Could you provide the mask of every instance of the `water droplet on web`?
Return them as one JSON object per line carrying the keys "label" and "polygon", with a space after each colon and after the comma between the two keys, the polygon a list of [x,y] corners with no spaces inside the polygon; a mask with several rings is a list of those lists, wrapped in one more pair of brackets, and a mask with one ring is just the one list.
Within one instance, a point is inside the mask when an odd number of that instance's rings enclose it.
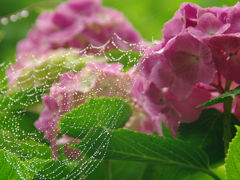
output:
{"label": "water droplet on web", "polygon": [[[84,152],[88,152],[94,149],[97,143],[100,143],[94,154],[90,157],[85,156],[84,154],[76,161],[72,162],[66,157],[63,158],[63,160],[59,161],[59,166],[55,168],[53,163],[50,163],[37,178],[42,179],[83,179],[97,168],[102,159],[97,160],[93,157],[99,156],[103,158],[109,145],[111,135],[108,130],[104,130],[100,133],[96,131],[98,137],[95,138],[95,145],[90,140],[86,142],[83,146]],[[41,102],[41,98],[36,97],[37,92],[32,91],[32,93],[29,93],[28,97],[35,97],[37,98],[30,98],[30,100],[23,101],[23,96],[20,92],[15,98],[11,99],[6,107],[2,107],[0,102],[0,108],[7,112],[3,119],[6,124],[7,129],[10,129],[9,133],[13,134],[14,138],[19,139],[24,135],[24,139],[28,140],[32,139],[32,140],[40,142],[46,145],[46,139],[41,138],[38,134],[34,133],[30,133],[22,129],[22,127],[16,122],[20,122],[21,117],[23,117],[25,112],[28,112],[30,105],[30,107],[35,104]],[[45,91],[49,91],[52,85],[48,83],[54,79],[53,75],[59,77],[61,73],[57,71],[61,68],[66,68],[70,64],[65,62],[62,64],[50,64],[41,69],[34,69],[32,73],[28,78],[23,72],[22,76],[23,80],[17,82],[16,86],[18,86],[20,91],[26,89],[27,85],[30,84],[41,85]],[[122,58],[127,57],[130,63],[135,60],[131,59],[128,51],[124,51],[118,48],[117,44],[113,44],[117,49],[123,53],[120,59],[113,56],[109,58],[114,62],[119,62]],[[105,51],[106,45],[100,48],[98,47],[90,46],[83,50],[79,50],[78,54],[84,54],[89,58],[93,56],[93,55],[86,53],[90,50],[100,50]],[[10,16],[10,20],[14,22],[20,18],[27,17],[29,13],[26,9],[14,15]],[[26,160],[34,155],[38,154],[44,156],[46,152],[41,152],[36,151],[25,154],[22,153],[21,158],[24,160]],[[15,112],[17,111],[11,112],[7,109],[10,107],[13,107],[16,105],[25,107],[23,111]],[[71,169],[70,173],[64,176],[64,167],[71,164]],[[106,122],[106,126],[107,125],[112,128],[116,127],[116,119],[110,122]],[[1,146],[6,146],[6,143],[10,144],[11,136],[6,135],[8,138],[5,137],[5,141]],[[122,80],[121,78],[116,78],[116,82],[113,86],[118,86]],[[13,149],[21,145],[19,141],[15,141],[15,145],[11,145]],[[8,19],[1,18],[1,24],[8,24]],[[112,86],[107,89],[111,92],[110,93],[114,94],[116,90]],[[74,74],[78,73],[77,66],[72,66],[74,68],[71,70]],[[73,102],[78,104],[84,100],[84,98],[75,100]],[[104,91],[105,88],[100,87],[96,89],[96,92]],[[64,146],[58,146],[59,152],[63,152]],[[102,77],[102,81],[105,82],[108,80],[108,76]],[[56,73],[48,70],[56,68]],[[35,147],[28,143],[24,144],[27,145],[33,148]],[[97,57],[102,57],[101,53],[95,55]],[[27,90],[29,91],[34,90],[34,86]],[[86,128],[82,127],[83,132],[88,130]],[[98,114],[96,108],[93,113]],[[80,95],[76,92],[74,92],[75,96]],[[73,123],[72,126],[76,128],[76,124]],[[44,74],[44,76],[38,76],[38,74]],[[67,103],[64,105],[71,105],[71,103]],[[120,90],[124,91],[125,86]],[[0,80],[0,83],[4,81],[5,80]],[[21,135],[17,134],[21,131]],[[22,149],[17,151],[22,152]],[[1,72],[2,66],[0,65],[1,69],[0,70]],[[30,165],[28,169],[31,169]],[[95,94],[91,95],[94,97]],[[111,43],[110,41],[107,43]],[[124,97],[128,95],[122,96]],[[108,112],[107,110],[104,111]]]}
{"label": "water droplet on web", "polygon": [[9,21],[8,18],[4,17],[5,18],[1,18],[1,24],[3,25],[7,25]]}
{"label": "water droplet on web", "polygon": [[28,17],[29,13],[27,10],[24,10],[20,12],[21,17],[25,18]]}
{"label": "water droplet on web", "polygon": [[14,14],[10,16],[10,20],[13,22],[16,22],[18,19],[17,15]]}

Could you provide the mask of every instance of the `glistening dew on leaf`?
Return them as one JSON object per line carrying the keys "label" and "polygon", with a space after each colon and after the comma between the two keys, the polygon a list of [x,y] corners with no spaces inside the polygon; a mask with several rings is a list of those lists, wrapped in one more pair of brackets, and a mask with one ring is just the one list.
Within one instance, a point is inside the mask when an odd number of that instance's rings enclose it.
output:
{"label": "glistening dew on leaf", "polygon": [[51,51],[40,56],[36,57],[32,56],[24,59],[20,59],[13,65],[8,69],[6,74],[8,78],[8,82],[9,92],[14,92],[22,90],[30,89],[34,87],[41,86],[47,88],[51,87],[51,84],[57,82],[62,73],[70,71],[72,72],[76,72],[80,70],[85,66],[86,62],[95,61],[102,62],[106,61],[104,57],[100,57],[80,56],[78,50],[70,49],[69,50],[65,49],[59,49],[57,50]]}

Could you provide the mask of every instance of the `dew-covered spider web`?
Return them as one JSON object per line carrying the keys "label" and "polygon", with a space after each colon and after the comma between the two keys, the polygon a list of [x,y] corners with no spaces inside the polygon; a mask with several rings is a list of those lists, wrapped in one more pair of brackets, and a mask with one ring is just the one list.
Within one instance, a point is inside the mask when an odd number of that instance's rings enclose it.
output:
{"label": "dew-covered spider web", "polygon": [[[118,97],[134,106],[134,102],[130,98],[128,87],[135,83],[123,75],[133,70],[131,69],[138,61],[142,55],[143,50],[140,44],[130,44],[117,37],[119,41],[126,44],[129,48],[125,50],[120,49],[114,42],[110,40],[100,47],[90,45],[86,48],[81,50],[77,49],[57,50],[53,53],[41,58],[34,56],[29,57],[32,64],[20,70],[13,66],[15,62],[9,63],[2,63],[0,66],[1,85],[0,86],[0,134],[0,151],[3,150],[1,156],[3,168],[8,168],[14,172],[11,176],[23,179],[86,179],[88,175],[92,173],[104,159],[104,155],[111,140],[111,135],[107,130],[117,128],[118,121],[118,117],[121,117],[121,110],[124,108],[122,103],[113,103],[114,108],[118,109],[120,114],[109,114],[108,106],[102,106],[96,101],[91,103],[80,109],[84,117],[84,110],[89,114],[89,118],[96,118],[98,121],[90,126],[86,124],[89,129],[83,129],[83,132],[74,137],[69,136],[65,128],[64,134],[60,132],[58,123],[60,118],[69,119],[72,123],[74,116],[69,115],[65,117],[64,114],[76,109],[83,104],[89,102],[89,98]],[[46,127],[36,129],[36,123],[41,116],[47,103],[42,101],[46,95],[59,101],[70,95],[72,99],[61,104],[65,107],[59,107],[49,112],[49,118],[52,118],[52,124],[47,124],[51,130],[46,130]],[[124,66],[116,71],[114,66],[108,68],[100,66],[105,64],[115,64],[116,62],[120,63]],[[81,150],[82,151],[67,147],[67,145],[73,145],[82,141]],[[100,111],[105,117],[104,123],[101,120],[102,116],[97,115]],[[6,72],[11,72],[11,80],[6,76]],[[94,64],[95,62],[99,63],[99,66],[88,66],[88,64]],[[76,125],[73,123],[69,129],[74,129]],[[61,76],[67,72],[66,77]],[[95,117],[90,114],[95,112]],[[112,47],[113,51],[107,48]],[[43,113],[42,118],[46,117]],[[121,77],[117,76],[121,73]]]}

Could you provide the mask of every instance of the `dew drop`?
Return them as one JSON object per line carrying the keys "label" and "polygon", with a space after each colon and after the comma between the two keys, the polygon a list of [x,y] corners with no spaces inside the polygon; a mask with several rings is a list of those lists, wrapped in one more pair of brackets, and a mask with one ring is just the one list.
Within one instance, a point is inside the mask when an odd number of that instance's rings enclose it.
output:
{"label": "dew drop", "polygon": [[1,24],[3,25],[7,25],[9,21],[7,21],[9,20],[5,17],[1,19]]}
{"label": "dew drop", "polygon": [[28,17],[29,13],[27,10],[23,10],[20,14],[22,15],[20,16],[24,18]]}
{"label": "dew drop", "polygon": [[16,22],[18,18],[16,15],[12,15],[11,14],[10,19],[12,22]]}

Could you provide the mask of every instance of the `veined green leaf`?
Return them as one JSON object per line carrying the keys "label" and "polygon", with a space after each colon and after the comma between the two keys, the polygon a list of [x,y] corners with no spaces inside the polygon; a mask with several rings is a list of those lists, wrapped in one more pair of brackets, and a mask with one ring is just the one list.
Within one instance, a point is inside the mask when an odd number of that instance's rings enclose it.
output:
{"label": "veined green leaf", "polygon": [[34,124],[34,122],[38,119],[39,115],[35,113],[15,110],[16,111],[9,111],[1,114],[0,117],[0,129],[10,132],[15,135],[15,138],[21,139],[23,138],[43,140],[43,132],[38,131],[35,127]]}
{"label": "veined green leaf", "polygon": [[0,149],[2,149],[13,154],[23,160],[35,158],[44,159],[50,159],[52,158],[52,154],[51,149],[47,145],[28,139],[23,141],[15,138],[13,135],[5,131],[1,130],[0,131]]}
{"label": "veined green leaf", "polygon": [[162,123],[162,132],[164,137],[174,138],[173,137],[173,136],[169,128],[167,127],[166,126],[163,120]]}
{"label": "veined green leaf", "polygon": [[[127,161],[111,160],[110,163],[110,167],[112,180],[142,180],[142,176],[146,165],[143,163],[135,162],[131,161]],[[105,177],[105,162],[103,161],[95,171],[87,177],[87,180],[103,180]]]}
{"label": "veined green leaf", "polygon": [[[206,109],[204,110],[203,110],[198,120],[194,122],[190,123],[181,123],[178,130],[178,138],[191,143],[196,146],[201,148],[202,149],[208,154],[210,161],[211,164],[215,163],[224,159],[224,152],[223,131],[223,123],[224,117],[223,113],[215,109]],[[232,136],[233,138],[236,132],[236,131],[234,127],[235,124],[239,124],[239,122],[233,114],[231,120],[232,123],[231,128]]]}
{"label": "veined green leaf", "polygon": [[206,107],[214,105],[219,103],[223,103],[225,102],[227,98],[231,98],[233,99],[238,95],[240,95],[240,87],[238,87],[233,90],[226,91],[226,92],[221,95],[206,102],[202,104],[197,106],[197,108]]}
{"label": "veined green leaf", "polygon": [[22,91],[15,93],[7,94],[3,96],[0,96],[0,108],[1,110],[0,115],[4,114],[7,115],[6,112],[12,111],[15,110],[19,110],[26,109],[33,105],[38,103],[41,102],[42,95],[47,93],[48,89],[46,88],[41,87],[38,87],[30,89],[23,91]]}
{"label": "veined green leaf", "polygon": [[[209,168],[209,164],[207,155],[200,149],[189,144],[181,140],[156,136],[149,135],[124,129],[104,131],[100,129],[99,130],[87,135],[79,144],[72,146],[79,149],[84,153],[89,156],[101,159],[107,159],[136,161],[141,162],[149,163],[162,166],[166,170],[168,166],[177,170],[175,173],[179,173],[184,171],[191,173],[200,171],[213,176],[217,177]],[[109,137],[109,143],[105,148],[101,147],[99,142],[103,141]],[[85,148],[89,146],[92,149]]]}
{"label": "veined green leaf", "polygon": [[227,156],[225,160],[225,166],[226,170],[227,180],[235,180],[239,179],[240,175],[240,128],[238,125],[237,128],[237,134],[230,144]]}
{"label": "veined green leaf", "polygon": [[123,127],[128,120],[132,113],[131,108],[125,101],[118,98],[100,98],[98,99],[91,99],[77,108],[68,113],[64,115],[64,117],[60,119],[60,128],[62,133],[77,138],[83,138],[89,131],[93,130],[93,131],[99,127],[106,129],[113,129]]}
{"label": "veined green leaf", "polygon": [[7,152],[3,150],[0,150],[0,169],[1,179],[12,179],[21,180],[19,179],[29,180],[46,164],[53,160],[50,160],[34,159],[27,161],[22,161],[17,157],[12,154]]}

